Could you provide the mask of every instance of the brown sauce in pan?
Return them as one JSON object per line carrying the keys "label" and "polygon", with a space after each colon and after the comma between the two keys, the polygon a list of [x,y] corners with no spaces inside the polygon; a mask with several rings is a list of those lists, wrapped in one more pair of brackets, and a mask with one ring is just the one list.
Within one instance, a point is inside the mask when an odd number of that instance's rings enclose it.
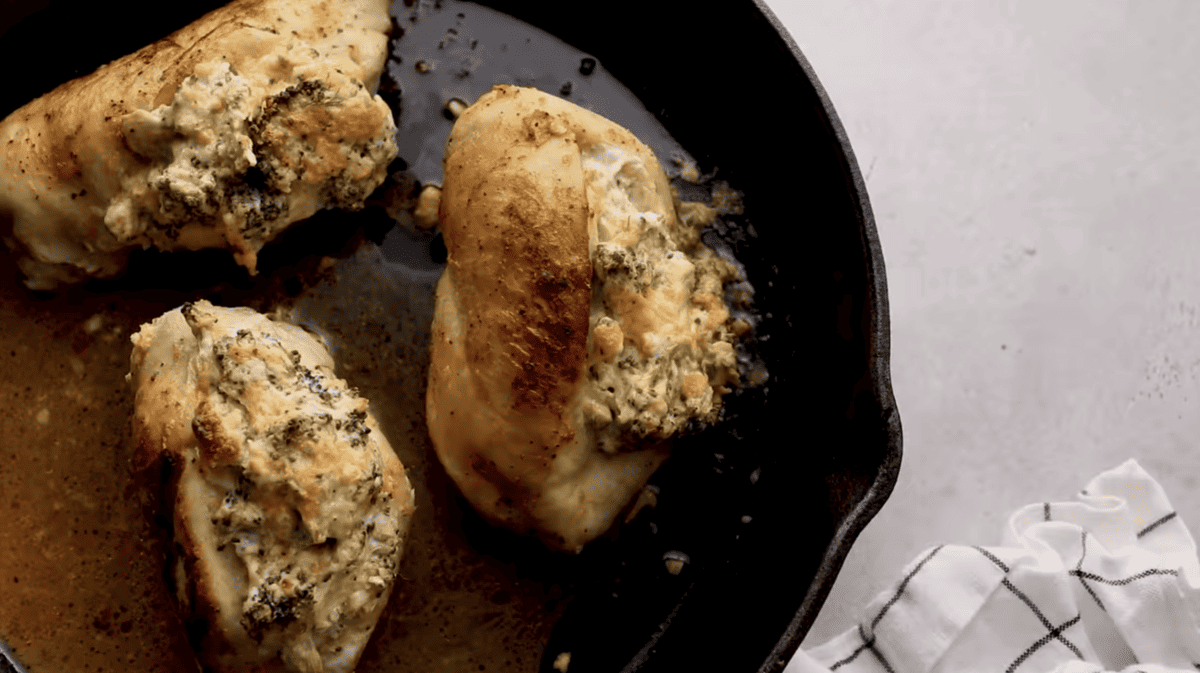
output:
{"label": "brown sauce in pan", "polygon": [[[131,348],[129,338],[139,325],[192,298],[206,297],[221,305],[249,304],[260,311],[285,306],[293,320],[316,328],[327,338],[342,376],[367,397],[417,489],[417,510],[396,588],[358,667],[358,672],[537,671],[545,643],[573,590],[564,573],[532,574],[512,557],[480,551],[462,531],[464,511],[430,447],[422,414],[433,287],[441,266],[428,258],[428,244],[396,227],[378,247],[367,242],[355,256],[328,265],[313,259],[300,263],[309,275],[259,279],[258,284],[184,292],[149,290],[94,295],[81,288],[50,298],[32,294],[19,284],[12,260],[0,258],[0,523],[0,638],[32,673],[198,670],[162,574],[161,532],[150,518],[147,491],[128,472],[132,396],[125,381]],[[394,43],[389,82],[401,91],[400,146],[412,180],[441,183],[440,153],[451,124],[441,109],[450,98],[472,100],[498,82],[532,85],[561,94],[630,128],[653,148],[673,175],[691,160],[634,97],[590,57],[519,21],[469,3],[396,0],[393,11],[406,34]]]}
{"label": "brown sauce in pan", "polygon": [[[318,330],[330,345],[341,375],[370,399],[376,415],[416,488],[416,512],[394,594],[357,669],[361,673],[376,671],[537,671],[544,644],[565,602],[565,588],[549,577],[528,577],[521,566],[492,557],[473,546],[461,526],[463,513],[454,488],[432,450],[424,420],[424,393],[428,362],[429,326],[432,320],[433,288],[409,268],[386,261],[376,246],[367,245],[351,258],[338,263],[336,282],[320,284],[291,302],[290,319]],[[422,240],[395,229],[387,239],[391,248],[407,245],[413,256],[421,253]]]}
{"label": "brown sauce in pan", "polygon": [[[182,293],[122,294],[119,298],[76,292],[49,299],[35,297],[18,284],[11,262],[0,267],[0,393],[7,407],[0,428],[0,635],[32,673],[67,671],[195,671],[196,664],[162,576],[161,534],[147,515],[151,509],[143,488],[128,471],[132,396],[125,381],[130,351],[129,335],[141,324],[189,298]],[[421,315],[432,308],[429,290],[401,285],[369,242],[355,257],[337,262],[323,281],[299,294],[294,315],[298,321],[319,327],[337,354],[340,375],[367,396],[417,488],[418,506],[396,588],[357,671],[536,670],[548,633],[564,603],[563,586],[523,577],[517,568],[476,551],[458,528],[461,515],[449,483],[429,448],[422,415],[428,321]]]}
{"label": "brown sauce in pan", "polygon": [[5,409],[0,426],[0,634],[30,671],[138,671],[195,669],[195,664],[162,578],[161,547],[141,509],[141,499],[127,468],[131,398],[126,385],[130,329],[160,309],[122,296],[119,302],[101,296],[72,303],[36,300],[15,280],[15,267],[6,260],[0,267],[0,393]]}

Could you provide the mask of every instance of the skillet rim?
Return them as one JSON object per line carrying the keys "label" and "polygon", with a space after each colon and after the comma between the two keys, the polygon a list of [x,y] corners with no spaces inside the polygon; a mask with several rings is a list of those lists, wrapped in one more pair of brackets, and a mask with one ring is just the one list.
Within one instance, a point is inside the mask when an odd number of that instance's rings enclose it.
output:
{"label": "skillet rim", "polygon": [[[886,279],[883,255],[864,180],[856,160],[847,134],[815,72],[792,37],[763,0],[749,0],[748,4],[767,22],[783,42],[814,90],[832,134],[840,149],[851,194],[857,206],[860,232],[866,254],[864,261],[867,267],[870,317],[868,372],[873,394],[882,412],[879,422],[886,437],[886,450],[869,487],[850,512],[839,522],[801,604],[759,670],[764,672],[781,670],[806,634],[827,597],[850,548],[863,529],[882,507],[895,485],[902,457],[902,436],[900,418],[892,389],[890,373],[890,331]],[[8,664],[9,650],[0,642],[0,670]],[[502,3],[486,2],[490,7]]]}

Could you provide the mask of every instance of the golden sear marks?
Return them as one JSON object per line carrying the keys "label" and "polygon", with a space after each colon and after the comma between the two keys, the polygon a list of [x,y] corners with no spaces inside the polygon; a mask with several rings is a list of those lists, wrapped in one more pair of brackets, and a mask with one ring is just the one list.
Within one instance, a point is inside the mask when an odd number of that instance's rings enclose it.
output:
{"label": "golden sear marks", "polygon": [[[123,270],[130,250],[149,246],[170,250],[227,247],[251,274],[255,271],[257,250],[281,229],[325,207],[356,208],[383,179],[394,152],[394,127],[386,103],[372,96],[386,56],[389,5],[383,0],[289,2],[285,0],[235,0],[166,38],[50,91],[0,122],[0,211],[13,213],[13,241],[30,288],[53,289],[91,277],[111,277]],[[321,129],[305,152],[317,155],[296,163],[307,175],[261,186],[257,176],[224,147],[251,142],[242,128],[264,101],[304,82],[322,81],[332,92],[324,110],[304,110]],[[258,168],[289,148],[258,146]],[[242,94],[231,95],[229,80],[236,80]],[[336,125],[319,118],[332,112]],[[354,140],[373,132],[372,142]],[[211,86],[210,97],[196,93]],[[209,127],[192,128],[198,119]]]}
{"label": "golden sear marks", "polygon": [[[449,270],[459,290],[460,303],[470,325],[465,346],[468,360],[498,376],[510,376],[513,408],[521,412],[547,411],[555,415],[561,414],[568,400],[571,383],[581,377],[586,352],[591,280],[585,210],[577,206],[582,202],[578,160],[571,164],[571,153],[561,151],[573,141],[552,131],[553,122],[536,118],[524,123],[530,145],[492,153],[492,161],[458,165],[466,176],[462,183],[477,185],[466,199],[462,216],[444,222],[449,255]],[[527,168],[530,163],[555,165],[554,179],[545,181],[531,180]],[[462,199],[457,190],[442,200]]]}
{"label": "golden sear marks", "polygon": [[666,441],[691,422],[715,420],[729,366],[736,381],[736,363],[729,359],[714,377],[705,376],[708,353],[731,337],[724,325],[729,312],[707,296],[731,277],[705,261],[714,254],[699,243],[694,208],[685,223],[675,213],[676,196],[653,153],[626,130],[596,114],[534,89],[498,85],[458,117],[447,145],[440,218],[448,252],[447,269],[439,283],[434,319],[427,415],[434,447],[462,492],[488,520],[520,531],[535,530],[551,547],[574,551],[604,531],[667,454]]}

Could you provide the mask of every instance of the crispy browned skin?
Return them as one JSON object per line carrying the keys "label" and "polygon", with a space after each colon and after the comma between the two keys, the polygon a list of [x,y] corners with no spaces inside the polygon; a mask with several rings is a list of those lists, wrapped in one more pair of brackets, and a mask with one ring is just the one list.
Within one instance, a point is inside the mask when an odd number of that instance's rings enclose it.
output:
{"label": "crispy browned skin", "polygon": [[[566,408],[581,382],[586,357],[592,268],[588,256],[587,215],[578,155],[563,138],[551,137],[547,112],[537,111],[523,117],[501,121],[505,132],[522,137],[519,145],[497,142],[490,133],[452,135],[447,151],[446,178],[441,205],[441,220],[448,249],[447,279],[439,289],[439,304],[447,300],[451,291],[458,304],[454,313],[468,324],[460,332],[462,351],[453,349],[444,319],[434,319],[433,363],[461,356],[472,373],[469,383],[433,376],[431,400],[462,396],[474,399],[431,409],[433,416],[471,413],[471,420],[447,421],[458,430],[491,425],[479,440],[493,433],[498,453],[476,452],[466,458],[471,474],[456,473],[455,478],[473,480],[479,488],[498,490],[491,509],[517,529],[537,529],[536,522],[526,520],[520,505],[534,495],[549,473],[557,452],[574,443],[579,429]],[[549,177],[529,171],[529,164],[549,161],[556,165]],[[470,386],[442,394],[444,386]],[[493,423],[480,422],[490,414],[498,414]],[[454,290],[442,291],[452,281]],[[479,111],[487,113],[487,101]]]}
{"label": "crispy browned skin", "polygon": [[[483,136],[453,136],[446,171],[453,175],[442,198],[442,213],[453,212],[454,217],[442,217],[450,273],[454,279],[461,311],[472,318],[465,344],[467,358],[480,377],[511,378],[512,408],[520,413],[544,417],[548,424],[539,451],[550,452],[562,441],[572,440],[574,431],[562,415],[571,393],[581,376],[586,351],[592,269],[588,254],[587,211],[577,153],[569,151],[570,140],[551,136],[548,127],[553,123],[546,111],[538,110],[512,122],[525,136],[521,145],[511,147]],[[544,176],[531,171],[531,165],[554,162],[554,170]]]}
{"label": "crispy browned skin", "polygon": [[[105,224],[105,212],[114,197],[123,191],[123,177],[148,169],[152,159],[132,150],[126,140],[130,114],[171,104],[183,80],[215,62],[226,61],[233,72],[247,75],[260,87],[280,89],[297,81],[287,66],[263,58],[317,49],[325,72],[337,71],[340,78],[374,91],[386,56],[387,2],[376,0],[320,0],[296,3],[285,0],[236,0],[163,39],[59,87],[14,112],[0,124],[0,210],[14,218],[14,231],[9,243],[28,255],[19,260],[33,287],[45,289],[91,276],[111,276],[123,268],[129,249],[149,245],[168,249],[231,248],[247,268],[254,270],[254,254],[264,241],[254,240],[255,233],[236,230],[231,222],[217,222],[185,232],[150,232],[124,237]],[[384,122],[373,118],[361,128],[342,128],[344,136],[376,132]],[[347,85],[335,84],[336,96],[349,96]],[[381,101],[375,115],[388,115],[387,107]]]}
{"label": "crispy browned skin", "polygon": [[548,94],[529,89],[498,85],[458,118],[448,143],[440,218],[449,255],[445,274],[439,282],[433,329],[427,415],[432,441],[446,469],[475,507],[492,522],[523,532],[535,532],[554,548],[575,552],[610,526],[615,517],[667,455],[664,447],[652,444],[634,451],[599,452],[592,426],[585,422],[583,392],[587,376],[594,277],[591,256],[599,207],[590,207],[581,154],[601,146],[617,147],[651,167],[650,181],[641,187],[672,227],[675,217],[666,176],[648,148],[622,127]]}

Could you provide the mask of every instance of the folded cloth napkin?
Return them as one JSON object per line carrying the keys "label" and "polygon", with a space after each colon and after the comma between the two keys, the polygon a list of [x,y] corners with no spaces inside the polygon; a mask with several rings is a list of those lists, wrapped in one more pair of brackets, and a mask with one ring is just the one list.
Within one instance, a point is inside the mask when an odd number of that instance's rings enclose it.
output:
{"label": "folded cloth napkin", "polygon": [[1094,478],[1073,502],[1032,504],[1013,512],[1001,547],[943,545],[925,551],[905,569],[898,583],[869,604],[859,625],[817,648],[797,652],[784,673],[942,673],[980,671],[1018,673],[1093,673],[1105,671],[1164,673],[1200,671],[1200,563],[1193,537],[1158,483],[1132,460]]}

